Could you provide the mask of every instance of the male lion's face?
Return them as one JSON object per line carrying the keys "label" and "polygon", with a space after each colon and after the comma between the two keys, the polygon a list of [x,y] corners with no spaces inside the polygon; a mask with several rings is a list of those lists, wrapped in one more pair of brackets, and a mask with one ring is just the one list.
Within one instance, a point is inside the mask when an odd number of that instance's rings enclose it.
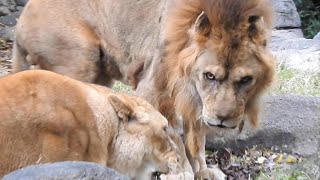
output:
{"label": "male lion's face", "polygon": [[[213,50],[208,48],[202,51],[199,55],[195,64],[195,70],[193,73],[195,80],[198,93],[202,101],[202,119],[204,123],[210,126],[216,126],[222,128],[236,128],[245,117],[246,106],[251,97],[256,93],[257,85],[259,82],[259,77],[262,77],[263,73],[263,68],[257,57],[244,49],[240,49],[238,52],[229,53],[228,57],[220,55]],[[230,58],[229,62],[224,58]]]}

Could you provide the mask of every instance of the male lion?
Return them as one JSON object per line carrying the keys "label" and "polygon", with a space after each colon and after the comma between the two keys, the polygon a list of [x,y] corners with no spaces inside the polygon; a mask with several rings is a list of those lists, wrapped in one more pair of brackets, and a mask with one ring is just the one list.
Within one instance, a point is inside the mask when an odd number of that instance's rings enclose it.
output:
{"label": "male lion", "polygon": [[271,83],[274,75],[274,60],[267,48],[268,33],[271,28],[271,21],[272,11],[268,0],[116,0],[30,0],[23,12],[17,26],[13,58],[13,72],[34,68],[45,69],[61,73],[80,80],[111,86],[114,79],[119,80],[136,88],[136,93],[147,100],[169,119],[169,123],[173,126],[177,125],[177,116],[181,116],[183,120],[185,148],[194,172],[202,172],[207,175],[204,153],[205,147],[205,136],[208,131],[213,131],[217,128],[233,129],[242,125],[243,120],[248,119],[254,127],[258,122],[258,109],[257,104],[262,93]]}
{"label": "male lion", "polygon": [[178,159],[180,159],[177,147],[168,136],[166,130],[169,122],[148,103],[141,98],[113,92],[105,87],[87,84],[53,72],[38,70],[31,70],[0,78],[0,112],[1,116],[0,127],[0,177],[14,170],[33,164],[71,160],[95,162],[113,168],[122,173],[136,179],[151,179],[151,174],[155,171],[166,173],[170,171],[179,171]]}

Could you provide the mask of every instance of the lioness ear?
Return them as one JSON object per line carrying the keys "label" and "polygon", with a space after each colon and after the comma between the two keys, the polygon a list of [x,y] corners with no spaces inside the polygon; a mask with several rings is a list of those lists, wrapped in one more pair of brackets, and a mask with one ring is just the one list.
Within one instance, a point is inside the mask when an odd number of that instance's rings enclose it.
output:
{"label": "lioness ear", "polygon": [[132,114],[133,110],[133,105],[123,96],[112,94],[108,96],[108,98],[111,104],[118,115],[119,118],[127,122]]}
{"label": "lioness ear", "polygon": [[203,12],[197,17],[195,24],[195,26],[196,32],[201,34],[205,36],[209,36],[209,35],[211,31],[210,26],[211,28],[211,25],[209,19],[206,14],[207,13]]}

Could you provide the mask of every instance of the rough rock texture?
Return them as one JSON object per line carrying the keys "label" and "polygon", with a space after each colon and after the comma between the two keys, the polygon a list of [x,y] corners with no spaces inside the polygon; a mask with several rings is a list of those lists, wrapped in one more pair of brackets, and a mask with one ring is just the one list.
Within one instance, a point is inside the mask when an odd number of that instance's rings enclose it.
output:
{"label": "rough rock texture", "polygon": [[[245,123],[244,130],[238,135],[235,129],[234,133],[227,136],[223,130],[217,129],[215,134],[209,135],[207,139],[207,147],[210,149],[216,149],[222,147],[230,147],[233,149],[243,148],[249,146],[263,144],[263,146],[268,147],[276,146],[291,153],[297,153],[304,156],[310,156],[315,155],[320,152],[320,97],[290,96],[272,96],[264,98],[264,111],[262,114],[260,126],[255,131],[250,127],[249,123]],[[320,166],[320,161],[317,161],[318,165]]]}
{"label": "rough rock texture", "polygon": [[2,29],[0,25],[0,38],[13,41],[14,39],[14,27],[2,27]]}
{"label": "rough rock texture", "polygon": [[51,163],[40,165],[36,165],[27,167],[10,173],[3,178],[3,180],[32,180],[59,180],[63,179],[74,180],[87,180],[91,179],[98,180],[129,180],[129,178],[120,174],[113,170],[103,166],[95,163],[83,162],[75,162],[67,161],[65,162]]}
{"label": "rough rock texture", "polygon": [[303,38],[301,30],[296,29],[291,30],[279,30],[273,31],[272,36],[271,43],[270,41],[269,46],[276,58],[279,64],[283,65],[283,66],[288,68],[295,69],[303,71],[318,72],[320,73],[320,38],[308,39]]}
{"label": "rough rock texture", "polygon": [[293,0],[271,0],[273,5],[276,12],[276,20],[274,26],[277,28],[297,28],[301,27],[301,23],[300,18]]}
{"label": "rough rock texture", "polygon": [[319,40],[320,42],[320,31],[318,34],[317,32],[317,36],[316,34],[313,39],[315,40]]}
{"label": "rough rock texture", "polygon": [[16,25],[18,17],[19,17],[21,13],[20,11],[16,11],[16,12],[11,13],[8,15],[0,17],[0,23],[7,26],[12,27]]}

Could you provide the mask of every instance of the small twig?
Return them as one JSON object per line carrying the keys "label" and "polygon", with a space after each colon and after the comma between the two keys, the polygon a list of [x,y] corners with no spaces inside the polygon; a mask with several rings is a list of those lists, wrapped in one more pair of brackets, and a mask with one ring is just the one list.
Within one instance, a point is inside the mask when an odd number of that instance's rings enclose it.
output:
{"label": "small twig", "polygon": [[312,180],[308,174],[303,171],[300,171],[309,179],[307,180]]}
{"label": "small twig", "polygon": [[36,162],[36,164],[40,163],[40,162],[42,158],[42,153],[41,155],[40,153],[39,158]]}
{"label": "small twig", "polygon": [[262,172],[261,173],[267,180],[271,180]]}

